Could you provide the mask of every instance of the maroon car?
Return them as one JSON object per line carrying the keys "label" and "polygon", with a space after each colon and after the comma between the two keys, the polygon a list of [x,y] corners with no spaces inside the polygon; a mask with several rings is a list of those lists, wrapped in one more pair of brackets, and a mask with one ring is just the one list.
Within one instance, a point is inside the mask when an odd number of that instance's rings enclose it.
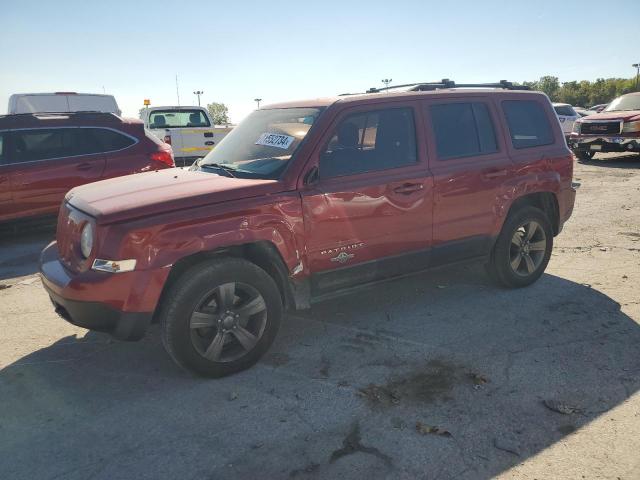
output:
{"label": "maroon car", "polygon": [[73,324],[110,333],[121,339],[139,339],[152,321],[160,323],[162,340],[168,353],[180,365],[199,374],[216,377],[236,372],[254,364],[267,350],[276,336],[284,310],[308,308],[312,302],[351,288],[435,266],[470,260],[485,262],[491,277],[506,287],[525,287],[542,276],[551,255],[553,240],[572,213],[576,193],[572,185],[573,160],[549,99],[542,93],[515,90],[505,81],[493,88],[459,89],[450,81],[435,84],[414,84],[409,92],[362,94],[273,105],[255,111],[190,169],[135,175],[76,188],[68,193],[58,221],[57,240],[43,250],[40,263],[43,284],[60,316]]}
{"label": "maroon car", "polygon": [[57,213],[66,193],[73,187],[107,178],[174,167],[172,148],[145,132],[142,121],[122,118],[110,113],[83,112],[56,114],[20,114],[0,116],[0,222]]}
{"label": "maroon car", "polygon": [[613,101],[600,113],[587,116],[577,120],[574,124],[573,131],[568,141],[570,147],[579,160],[587,160],[593,157],[595,153],[622,152],[635,152],[640,153],[640,91],[620,96]]}

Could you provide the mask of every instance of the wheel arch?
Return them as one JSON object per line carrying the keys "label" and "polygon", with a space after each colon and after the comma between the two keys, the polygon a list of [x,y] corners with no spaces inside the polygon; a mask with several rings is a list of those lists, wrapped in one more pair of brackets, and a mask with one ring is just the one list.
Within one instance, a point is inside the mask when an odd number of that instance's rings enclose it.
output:
{"label": "wheel arch", "polygon": [[552,226],[554,236],[558,235],[560,231],[560,224],[559,205],[557,197],[555,193],[547,191],[541,192],[534,192],[523,195],[515,199],[512,203],[507,214],[507,217],[521,208],[527,206],[531,206],[541,209],[547,216]]}
{"label": "wheel arch", "polygon": [[293,284],[289,277],[286,265],[277,247],[271,242],[263,240],[230,246],[216,248],[212,250],[201,251],[182,257],[173,264],[161,292],[159,301],[154,314],[155,321],[161,305],[169,290],[183,274],[196,265],[219,258],[229,257],[245,259],[263,269],[274,281],[280,293],[285,308],[295,308],[297,302]]}

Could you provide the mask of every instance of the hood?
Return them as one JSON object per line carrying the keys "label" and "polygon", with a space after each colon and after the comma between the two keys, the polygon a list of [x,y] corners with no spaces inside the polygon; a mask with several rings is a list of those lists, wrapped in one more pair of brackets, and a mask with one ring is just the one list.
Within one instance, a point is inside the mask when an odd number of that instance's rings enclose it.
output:
{"label": "hood", "polygon": [[282,186],[277,180],[270,180],[231,178],[208,172],[183,170],[175,168],[142,173],[100,181],[74,188],[67,194],[66,199],[73,206],[96,218],[99,223],[111,223],[128,219],[210,204],[279,192]]}
{"label": "hood", "polygon": [[580,120],[622,120],[626,121],[635,120],[640,120],[640,110],[634,110],[632,111],[623,111],[603,112],[592,115],[585,116]]}

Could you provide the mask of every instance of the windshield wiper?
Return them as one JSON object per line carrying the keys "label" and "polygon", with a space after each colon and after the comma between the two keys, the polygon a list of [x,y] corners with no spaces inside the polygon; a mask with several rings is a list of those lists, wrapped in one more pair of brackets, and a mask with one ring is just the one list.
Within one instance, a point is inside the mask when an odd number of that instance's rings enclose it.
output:
{"label": "windshield wiper", "polygon": [[204,163],[198,166],[202,169],[208,168],[221,170],[227,174],[229,176],[233,178],[236,178],[236,176],[233,172],[236,170],[226,165],[221,164],[217,163],[208,163],[204,164]]}

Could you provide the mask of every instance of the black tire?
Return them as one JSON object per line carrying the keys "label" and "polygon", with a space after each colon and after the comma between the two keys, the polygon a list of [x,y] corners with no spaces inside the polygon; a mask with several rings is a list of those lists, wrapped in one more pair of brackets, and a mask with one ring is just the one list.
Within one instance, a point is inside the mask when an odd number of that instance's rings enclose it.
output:
{"label": "black tire", "polygon": [[216,378],[232,374],[251,367],[265,354],[273,342],[278,331],[283,314],[282,300],[276,284],[266,272],[254,264],[242,259],[232,258],[221,258],[193,267],[185,272],[166,293],[159,315],[163,344],[167,352],[177,364],[187,370],[203,376]]}
{"label": "black tire", "polygon": [[[511,288],[518,288],[528,286],[537,280],[543,273],[549,261],[553,245],[553,231],[549,220],[543,211],[535,207],[527,206],[509,214],[495,243],[487,268],[490,278],[503,286]],[[527,239],[531,231],[533,236]],[[540,250],[544,245],[544,251]],[[534,223],[537,227],[533,227]]]}
{"label": "black tire", "polygon": [[596,152],[592,151],[580,150],[573,150],[573,152],[576,157],[579,161],[587,161],[591,160],[594,156]]}

